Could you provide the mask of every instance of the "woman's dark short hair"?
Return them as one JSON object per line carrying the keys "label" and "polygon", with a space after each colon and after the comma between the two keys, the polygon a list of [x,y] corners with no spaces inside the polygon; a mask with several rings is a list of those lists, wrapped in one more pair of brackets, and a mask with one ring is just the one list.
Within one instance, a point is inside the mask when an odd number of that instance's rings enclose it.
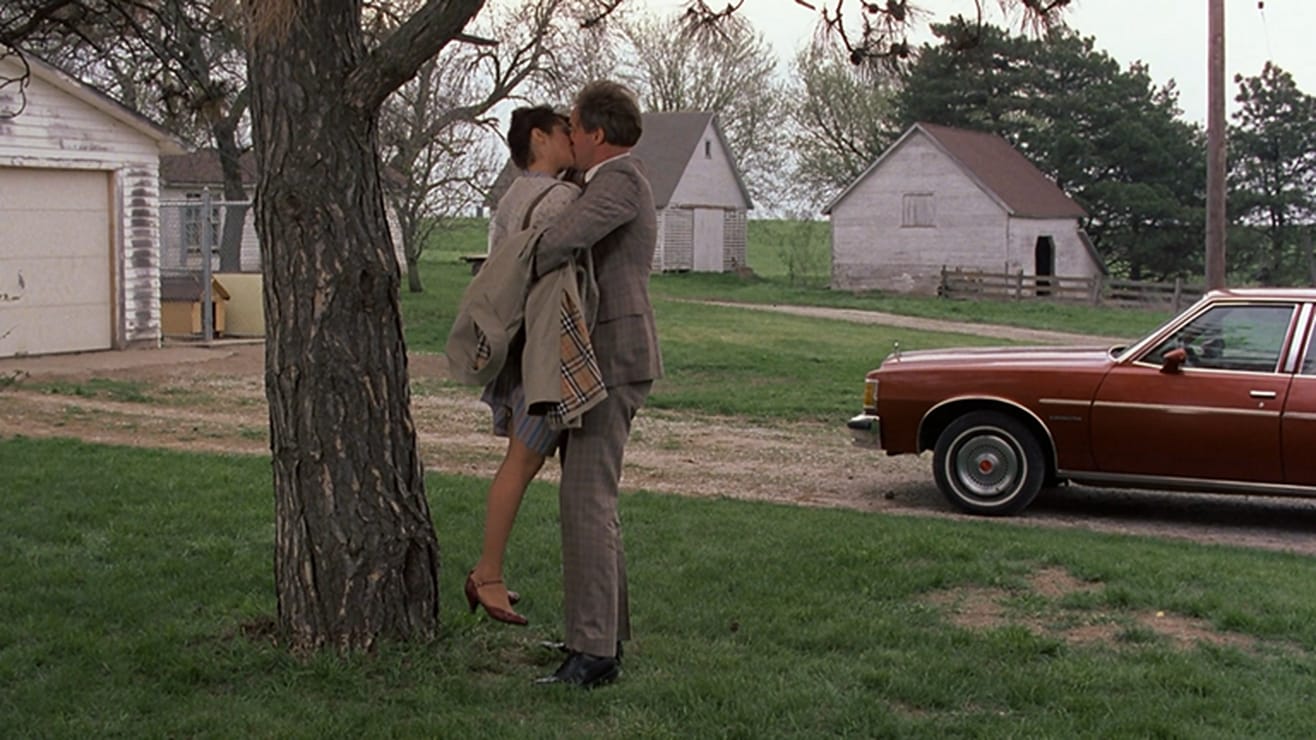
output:
{"label": "woman's dark short hair", "polygon": [[630,147],[637,143],[642,133],[642,117],[636,97],[627,87],[613,81],[596,81],[588,84],[580,91],[575,100],[575,108],[578,121],[583,130],[590,132],[603,129],[605,142],[619,146]]}
{"label": "woman's dark short hair", "polygon": [[550,135],[558,126],[569,126],[569,120],[548,106],[519,107],[512,112],[507,137],[513,163],[523,171],[531,164],[531,132],[536,129]]}

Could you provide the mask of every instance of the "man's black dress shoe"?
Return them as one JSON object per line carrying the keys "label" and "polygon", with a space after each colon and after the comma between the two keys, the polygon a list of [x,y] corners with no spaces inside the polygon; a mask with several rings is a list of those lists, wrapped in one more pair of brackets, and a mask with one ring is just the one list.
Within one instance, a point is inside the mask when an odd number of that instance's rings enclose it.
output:
{"label": "man's black dress shoe", "polygon": [[621,674],[620,662],[614,657],[592,655],[580,652],[571,652],[562,664],[553,674],[537,679],[535,683],[546,684],[562,683],[588,689],[614,682]]}
{"label": "man's black dress shoe", "polygon": [[[538,644],[545,649],[557,651],[566,654],[571,652],[564,642],[548,640],[544,640]],[[616,644],[616,658],[619,663],[622,661],[624,649],[622,641],[618,640]]]}

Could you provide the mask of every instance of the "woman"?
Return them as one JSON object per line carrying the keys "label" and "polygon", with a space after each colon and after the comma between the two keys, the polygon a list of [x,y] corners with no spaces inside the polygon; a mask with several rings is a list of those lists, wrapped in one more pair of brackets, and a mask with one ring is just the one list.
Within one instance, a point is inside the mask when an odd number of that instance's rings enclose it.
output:
{"label": "woman", "polygon": [[[522,384],[519,351],[512,351],[498,377],[485,388],[482,398],[492,409],[495,434],[508,437],[508,448],[489,489],[482,555],[465,582],[465,594],[472,613],[480,605],[494,620],[525,626],[529,620],[512,610],[512,598],[503,581],[503,561],[508,539],[525,490],[559,442],[560,432],[550,427],[545,417],[528,415]],[[527,228],[539,228],[551,222],[581,192],[577,186],[558,177],[573,164],[569,120],[545,106],[515,109],[512,114],[507,138],[513,162],[522,172],[499,202],[491,227],[490,246],[491,254],[507,236]]]}

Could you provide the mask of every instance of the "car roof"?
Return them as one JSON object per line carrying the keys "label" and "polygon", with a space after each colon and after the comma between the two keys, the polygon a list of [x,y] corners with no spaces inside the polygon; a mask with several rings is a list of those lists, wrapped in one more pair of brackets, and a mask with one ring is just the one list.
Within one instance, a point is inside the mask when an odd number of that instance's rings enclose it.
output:
{"label": "car roof", "polygon": [[1316,300],[1316,288],[1239,288],[1209,291],[1205,297],[1216,299],[1227,299],[1231,298],[1242,299],[1296,300],[1307,301]]}

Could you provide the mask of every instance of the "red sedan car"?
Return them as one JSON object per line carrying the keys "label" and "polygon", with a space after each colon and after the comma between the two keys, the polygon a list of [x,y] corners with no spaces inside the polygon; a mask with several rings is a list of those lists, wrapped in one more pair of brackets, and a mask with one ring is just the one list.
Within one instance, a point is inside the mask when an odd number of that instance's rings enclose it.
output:
{"label": "red sedan car", "polygon": [[953,504],[973,514],[1010,515],[1025,509],[1043,487],[1069,481],[1094,485],[1278,495],[1316,496],[1316,347],[1311,347],[1316,289],[1255,289],[1211,292],[1188,310],[1134,345],[1105,348],[1052,348],[952,349],[893,353],[867,375],[863,413],[848,421],[856,445],[884,450],[889,456],[934,450],[933,473],[939,489]]}

